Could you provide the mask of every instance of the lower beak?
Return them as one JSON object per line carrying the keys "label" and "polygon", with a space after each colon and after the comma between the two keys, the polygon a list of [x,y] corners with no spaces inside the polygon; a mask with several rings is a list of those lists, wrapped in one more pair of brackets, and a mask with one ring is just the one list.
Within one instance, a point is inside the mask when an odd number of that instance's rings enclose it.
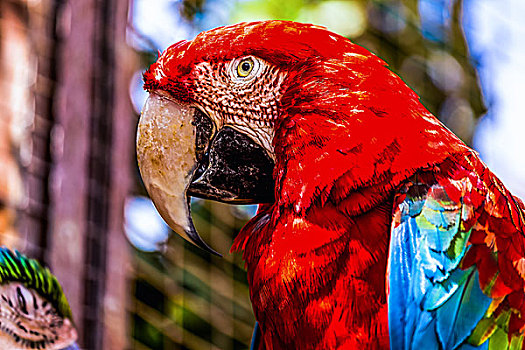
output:
{"label": "lower beak", "polygon": [[195,109],[181,104],[155,93],[151,93],[146,102],[139,122],[137,134],[137,156],[140,172],[146,188],[152,200],[160,214],[166,222],[176,233],[197,246],[213,254],[220,255],[206,244],[197,233],[191,218],[189,198],[186,194],[197,169],[196,150],[196,133],[195,128],[192,124]]}

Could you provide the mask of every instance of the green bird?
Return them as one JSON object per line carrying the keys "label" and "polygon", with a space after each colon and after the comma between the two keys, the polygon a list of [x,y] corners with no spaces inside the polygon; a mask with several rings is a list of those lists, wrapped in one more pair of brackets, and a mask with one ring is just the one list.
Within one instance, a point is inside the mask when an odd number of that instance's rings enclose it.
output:
{"label": "green bird", "polygon": [[20,350],[31,349],[44,349],[53,350],[66,349],[71,350],[79,348],[76,344],[77,334],[74,324],[70,307],[59,282],[49,269],[42,267],[36,260],[30,259],[16,251],[12,251],[5,247],[0,247],[0,349]]}

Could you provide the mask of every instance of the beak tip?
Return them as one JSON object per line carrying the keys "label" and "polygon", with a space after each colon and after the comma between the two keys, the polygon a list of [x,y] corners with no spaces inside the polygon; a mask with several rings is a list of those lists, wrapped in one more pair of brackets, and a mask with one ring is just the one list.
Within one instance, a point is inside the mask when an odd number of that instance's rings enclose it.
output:
{"label": "beak tip", "polygon": [[210,253],[219,257],[222,257],[222,254],[219,253],[212,248],[200,237],[195,229],[192,225],[188,233],[187,231],[186,234],[190,239],[190,241],[198,247]]}

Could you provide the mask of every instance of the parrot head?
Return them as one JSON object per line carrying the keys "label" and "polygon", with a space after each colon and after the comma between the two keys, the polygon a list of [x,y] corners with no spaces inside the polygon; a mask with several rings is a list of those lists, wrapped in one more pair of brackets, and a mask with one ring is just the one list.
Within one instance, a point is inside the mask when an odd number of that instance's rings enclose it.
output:
{"label": "parrot head", "polygon": [[[297,211],[304,210],[322,190],[328,193],[334,178],[353,170],[354,186],[384,180],[387,172],[396,172],[396,158],[402,149],[446,141],[435,136],[439,122],[419,104],[418,97],[378,57],[347,39],[320,26],[284,21],[264,21],[238,24],[214,29],[200,34],[193,41],[181,41],[166,49],[144,75],[144,87],[149,93],[139,123],[137,137],[137,158],[144,184],[161,215],[173,230],[195,244],[214,253],[198,235],[193,225],[189,208],[189,196],[236,204],[271,203],[292,207]],[[429,130],[423,143],[418,136],[409,141],[399,139],[410,130],[404,128]],[[414,159],[398,163],[398,168],[417,168],[421,163]],[[427,150],[422,148],[420,157],[433,161]],[[357,154],[363,159],[368,157],[367,162],[358,161]]]}
{"label": "parrot head", "polygon": [[2,247],[0,251],[0,304],[2,312],[0,314],[0,349],[77,349],[75,342],[77,338],[77,332],[75,328],[70,307],[59,283],[56,278],[48,269],[41,266],[36,260],[30,259],[21,254]]}

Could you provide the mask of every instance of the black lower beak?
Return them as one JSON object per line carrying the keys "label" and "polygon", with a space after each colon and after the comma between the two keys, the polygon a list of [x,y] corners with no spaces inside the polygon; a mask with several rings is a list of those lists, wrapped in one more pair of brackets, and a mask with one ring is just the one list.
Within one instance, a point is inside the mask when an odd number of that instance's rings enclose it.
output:
{"label": "black lower beak", "polygon": [[262,203],[269,203],[274,201],[273,161],[262,147],[254,142],[251,138],[228,126],[226,126],[219,130],[211,142],[207,159],[201,161],[201,166],[204,165],[199,177],[191,183],[188,189],[188,194],[196,197],[229,203],[243,204]]}

